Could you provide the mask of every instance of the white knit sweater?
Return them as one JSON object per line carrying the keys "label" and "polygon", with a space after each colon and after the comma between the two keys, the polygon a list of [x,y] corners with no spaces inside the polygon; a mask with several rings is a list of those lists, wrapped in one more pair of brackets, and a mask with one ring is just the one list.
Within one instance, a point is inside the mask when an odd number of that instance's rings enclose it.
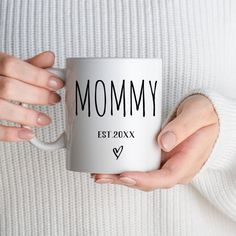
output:
{"label": "white knit sweater", "polygon": [[[56,67],[65,66],[65,58],[73,56],[88,57],[163,57],[163,121],[167,119],[184,97],[195,92],[203,93],[211,99],[219,116],[220,122],[220,133],[208,161],[189,185],[178,185],[172,189],[147,192],[132,189],[125,186],[96,184],[89,178],[89,174],[69,171],[65,167],[65,151],[45,152],[37,149],[26,142],[16,143],[0,143],[0,236],[29,236],[33,235],[58,236],[84,236],[88,235],[95,236],[155,236],[236,236],[236,230],[236,69],[236,1],[230,0],[95,0],[0,0],[0,50],[24,59],[46,50],[53,50],[56,55]],[[34,108],[48,113],[55,121],[48,127],[37,129],[38,135],[46,141],[54,140],[64,128],[64,105],[60,104],[51,107],[35,106]],[[60,92],[64,96],[64,89]]]}

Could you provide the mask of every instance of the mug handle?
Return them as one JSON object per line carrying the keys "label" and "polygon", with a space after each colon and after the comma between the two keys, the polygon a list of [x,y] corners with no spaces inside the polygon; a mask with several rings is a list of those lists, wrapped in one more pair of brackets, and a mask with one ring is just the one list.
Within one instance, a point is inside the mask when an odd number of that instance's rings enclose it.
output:
{"label": "mug handle", "polygon": [[[51,142],[44,142],[38,139],[36,136],[32,138],[29,142],[36,147],[43,150],[49,151],[61,149],[66,147],[66,141],[65,130],[55,141]],[[51,73],[56,75],[64,81],[65,81],[65,69],[55,68],[48,68],[47,70]],[[27,108],[28,106],[28,104],[22,103],[20,103],[20,105]],[[29,126],[21,125],[21,127],[30,128]]]}

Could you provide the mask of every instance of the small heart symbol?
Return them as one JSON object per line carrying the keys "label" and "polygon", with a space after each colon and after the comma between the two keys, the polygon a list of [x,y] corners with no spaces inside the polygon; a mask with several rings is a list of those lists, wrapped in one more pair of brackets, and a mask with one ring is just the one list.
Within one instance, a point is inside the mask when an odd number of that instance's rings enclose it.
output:
{"label": "small heart symbol", "polygon": [[116,157],[116,161],[118,159],[123,150],[123,146],[121,146],[117,149],[118,148],[113,148],[113,153],[114,153]]}

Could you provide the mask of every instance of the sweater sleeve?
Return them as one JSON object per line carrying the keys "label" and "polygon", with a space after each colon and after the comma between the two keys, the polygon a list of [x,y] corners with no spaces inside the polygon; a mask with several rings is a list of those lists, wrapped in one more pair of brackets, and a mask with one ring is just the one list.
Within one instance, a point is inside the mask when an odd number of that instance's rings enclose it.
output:
{"label": "sweater sleeve", "polygon": [[212,150],[208,159],[200,171],[193,179],[191,183],[205,198],[219,210],[235,221],[236,221],[236,100],[231,98],[226,97],[219,93],[209,88],[201,88],[192,90],[181,99],[164,122],[162,126],[164,126],[168,121],[172,119],[179,105],[185,98],[194,94],[201,94],[207,97],[212,103],[218,116],[219,122],[219,131],[218,136],[213,146]]}

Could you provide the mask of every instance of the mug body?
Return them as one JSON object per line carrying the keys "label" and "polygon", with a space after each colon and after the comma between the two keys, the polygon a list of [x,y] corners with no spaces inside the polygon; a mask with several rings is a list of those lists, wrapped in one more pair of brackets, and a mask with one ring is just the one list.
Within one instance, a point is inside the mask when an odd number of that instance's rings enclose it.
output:
{"label": "mug body", "polygon": [[66,65],[66,92],[65,96],[66,110],[66,144],[67,154],[66,167],[68,170],[93,173],[120,173],[126,171],[147,171],[158,169],[160,165],[161,151],[156,139],[161,126],[162,100],[162,60],[159,58],[67,58]]}

